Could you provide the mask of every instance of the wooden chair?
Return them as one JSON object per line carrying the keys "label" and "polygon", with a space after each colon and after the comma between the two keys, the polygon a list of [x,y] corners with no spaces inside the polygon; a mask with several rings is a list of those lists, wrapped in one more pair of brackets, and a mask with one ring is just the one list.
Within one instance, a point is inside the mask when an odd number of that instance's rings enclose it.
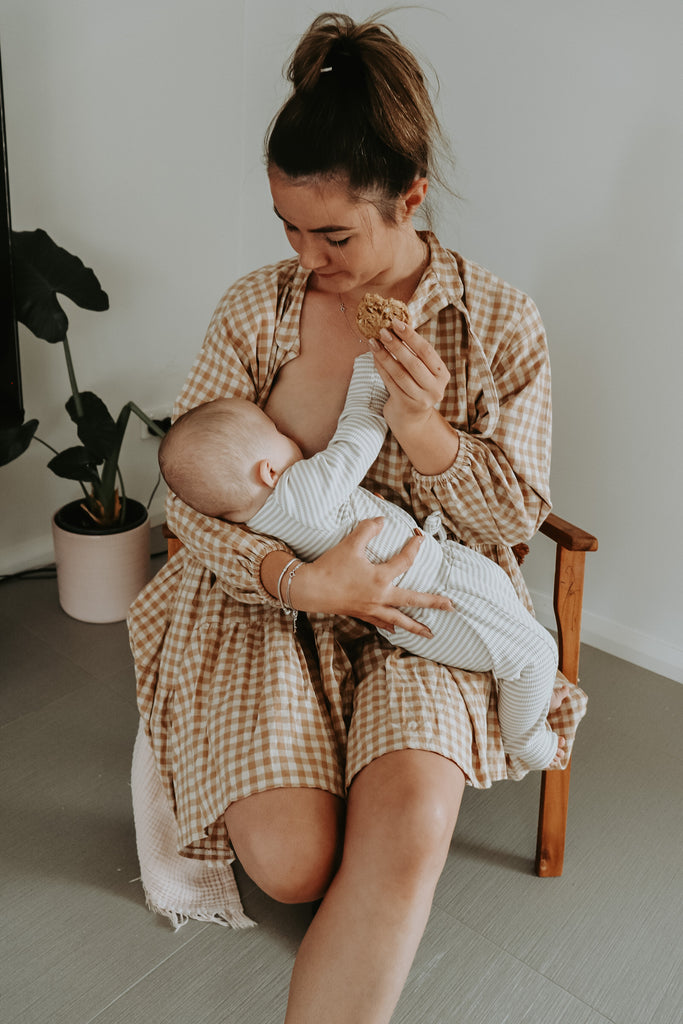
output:
{"label": "wooden chair", "polygon": [[[585,561],[586,553],[597,550],[598,542],[594,536],[551,513],[538,531],[550,538],[556,545],[553,602],[558,634],[559,668],[571,684],[578,684],[578,675]],[[563,771],[546,771],[542,772],[535,866],[536,874],[543,877],[557,877],[562,875],[566,834],[570,773],[570,765]],[[183,544],[165,527],[164,534],[167,538],[169,558],[181,548]]]}
{"label": "wooden chair", "polygon": [[[557,544],[556,553],[553,602],[558,634],[559,668],[571,684],[578,684],[578,676],[585,559],[586,553],[597,550],[598,542],[594,536],[551,513],[539,530]],[[564,771],[546,771],[542,773],[535,868],[540,877],[557,877],[562,874],[564,858],[571,763]]]}

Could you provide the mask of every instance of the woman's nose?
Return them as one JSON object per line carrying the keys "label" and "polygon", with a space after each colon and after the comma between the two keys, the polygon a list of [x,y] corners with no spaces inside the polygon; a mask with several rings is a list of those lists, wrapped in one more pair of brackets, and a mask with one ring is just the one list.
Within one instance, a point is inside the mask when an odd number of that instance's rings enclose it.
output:
{"label": "woman's nose", "polygon": [[317,239],[303,240],[298,249],[299,262],[303,269],[310,270],[315,270],[327,264],[327,255],[324,250],[322,245]]}

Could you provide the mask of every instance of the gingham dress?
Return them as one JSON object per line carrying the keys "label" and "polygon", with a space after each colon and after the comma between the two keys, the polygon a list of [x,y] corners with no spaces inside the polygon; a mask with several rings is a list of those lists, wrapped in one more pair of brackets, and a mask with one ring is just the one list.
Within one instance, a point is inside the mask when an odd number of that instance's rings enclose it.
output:
{"label": "gingham dress", "polygon": [[[309,615],[295,637],[290,619],[260,583],[260,563],[267,553],[287,546],[238,526],[201,516],[170,495],[167,520],[184,545],[143,591],[131,608],[129,626],[138,684],[138,705],[178,826],[178,849],[187,856],[221,858],[232,854],[222,814],[231,802],[257,792],[288,786],[320,788],[343,797],[356,774],[373,759],[393,750],[413,748],[438,752],[456,762],[475,788],[523,774],[505,763],[492,676],[448,668],[395,649],[364,624],[340,617]],[[543,326],[533,301],[483,269],[444,248],[427,232],[431,261],[408,307],[413,325],[433,344],[452,372],[440,411],[461,433],[456,462],[443,474],[422,477],[411,466],[390,434],[363,485],[410,511],[420,523],[437,511],[449,536],[494,558],[508,573],[520,597],[530,607],[528,594],[511,546],[532,536],[549,511],[550,370]],[[292,258],[258,270],[232,285],[217,307],[202,348],[177,403],[176,414],[220,396],[240,396],[264,406],[280,366],[298,355],[300,314],[309,274]],[[551,723],[567,740],[565,759],[570,754],[576,727],[585,710],[586,696],[576,687]]]}
{"label": "gingham dress", "polygon": [[[419,551],[412,565],[394,581],[398,586],[418,592],[442,594],[450,598],[453,606],[449,611],[427,608],[403,609],[430,628],[432,637],[417,636],[401,627],[378,631],[393,645],[445,665],[473,671],[493,671],[496,678],[498,716],[506,755],[515,766],[541,769],[548,766],[556,754],[558,736],[549,729],[547,716],[557,671],[557,648],[554,640],[520,601],[505,570],[484,555],[454,541],[435,539],[443,530],[438,513],[429,517]],[[392,559],[412,537],[418,524],[407,512],[358,485],[377,458],[388,428],[381,414],[389,395],[374,365],[372,352],[357,356],[343,411],[327,449],[287,467],[259,510],[247,522],[248,529],[283,540],[304,561],[313,561],[335,546],[363,520],[383,516],[382,531],[370,540],[365,551],[368,559],[378,564]]]}

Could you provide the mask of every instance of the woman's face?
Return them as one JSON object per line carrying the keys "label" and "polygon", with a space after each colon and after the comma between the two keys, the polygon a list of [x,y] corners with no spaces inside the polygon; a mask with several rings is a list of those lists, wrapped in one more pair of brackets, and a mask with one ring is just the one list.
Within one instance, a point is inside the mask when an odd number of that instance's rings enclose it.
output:
{"label": "woman's face", "polygon": [[283,223],[288,240],[297,254],[301,267],[314,273],[314,284],[319,290],[336,294],[390,283],[403,230],[400,225],[386,222],[372,202],[351,199],[344,185],[334,180],[300,181],[289,177],[276,169],[271,169],[269,177],[275,212]]}

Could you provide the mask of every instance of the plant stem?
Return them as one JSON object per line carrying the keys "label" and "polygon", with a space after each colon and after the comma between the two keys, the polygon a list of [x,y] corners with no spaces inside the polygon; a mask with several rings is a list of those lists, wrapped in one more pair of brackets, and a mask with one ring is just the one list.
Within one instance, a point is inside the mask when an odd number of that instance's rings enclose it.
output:
{"label": "plant stem", "polygon": [[76,414],[79,421],[83,416],[83,409],[81,401],[74,368],[67,337],[65,336],[62,342],[66,361],[68,374],[75,407]]}
{"label": "plant stem", "polygon": [[133,402],[129,401],[122,409],[116,422],[116,441],[113,449],[106,458],[100,474],[100,482],[98,490],[103,504],[105,496],[110,499],[114,492],[115,481],[118,476],[121,486],[122,503],[125,507],[126,498],[119,466],[120,451],[131,412],[135,413],[148,427],[155,434],[160,437],[164,437],[164,431],[159,428],[149,416]]}
{"label": "plant stem", "polygon": [[161,438],[165,436],[164,431],[160,429],[154,421],[140,408],[133,402],[129,402],[128,404],[132,412],[134,412],[147,426],[154,434]]}
{"label": "plant stem", "polygon": [[100,486],[101,494],[109,499],[113,496],[118,469],[120,452],[131,409],[131,403],[127,403],[122,409],[116,422],[116,443],[105,460],[100,475]]}
{"label": "plant stem", "polygon": [[120,519],[121,523],[125,522],[127,506],[127,498],[123,478],[119,467],[117,465],[117,473],[120,489],[120,498],[121,502]]}
{"label": "plant stem", "polygon": [[59,454],[58,450],[51,445],[47,442],[46,442],[36,435],[31,439],[36,441],[44,446],[54,453],[55,455]]}

